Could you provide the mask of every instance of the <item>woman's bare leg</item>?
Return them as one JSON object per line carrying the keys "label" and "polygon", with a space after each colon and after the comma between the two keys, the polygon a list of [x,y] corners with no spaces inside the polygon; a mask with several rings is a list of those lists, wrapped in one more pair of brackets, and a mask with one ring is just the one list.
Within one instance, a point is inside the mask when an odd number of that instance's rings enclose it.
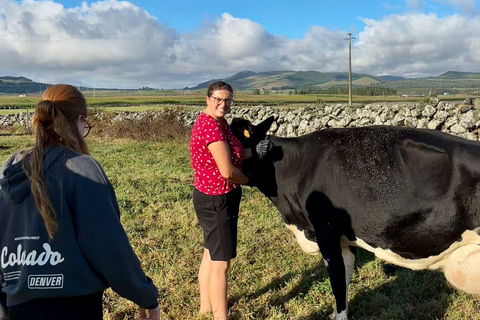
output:
{"label": "woman's bare leg", "polygon": [[212,311],[212,308],[209,295],[209,286],[210,280],[211,266],[212,260],[211,262],[210,254],[208,249],[204,249],[204,252],[201,264],[199,269],[198,276],[200,296],[200,308],[199,313],[206,313]]}
{"label": "woman's bare leg", "polygon": [[211,261],[210,281],[209,290],[209,296],[214,318],[216,320],[227,320],[228,309],[227,300],[227,274],[229,266],[229,261]]}

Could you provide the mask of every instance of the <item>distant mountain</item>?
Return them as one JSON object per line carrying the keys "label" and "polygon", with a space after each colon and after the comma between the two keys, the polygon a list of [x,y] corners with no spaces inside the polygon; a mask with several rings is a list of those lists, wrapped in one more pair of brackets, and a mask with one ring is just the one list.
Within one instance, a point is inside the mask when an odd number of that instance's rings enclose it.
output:
{"label": "distant mountain", "polygon": [[[212,83],[219,80],[225,81],[232,85],[236,90],[265,89],[293,89],[305,87],[320,86],[327,84],[330,86],[343,85],[340,82],[348,81],[348,73],[325,73],[314,71],[288,71],[281,71],[261,72],[257,73],[252,71],[243,71],[226,78],[220,79],[213,79],[191,88],[184,88],[189,90],[206,89]],[[357,81],[363,78],[369,78],[369,83],[373,82],[378,83],[384,81],[380,78],[365,74],[352,73],[352,81]]]}
{"label": "distant mountain", "polygon": [[13,83],[17,84],[24,83],[34,83],[34,81],[24,77],[18,77],[6,76],[4,77],[0,77],[0,82],[5,83]]}
{"label": "distant mountain", "polygon": [[[191,88],[183,88],[188,90],[206,89],[212,83],[219,80],[225,81],[232,85],[236,90],[251,90],[255,89],[274,90],[282,90],[299,89],[315,87],[319,88],[344,87],[348,85],[348,73],[324,73],[316,71],[297,71],[287,70],[283,71],[257,72],[246,70],[225,78],[215,79],[201,83]],[[361,73],[352,73],[352,82],[355,87],[376,86],[395,89],[414,91],[418,89],[422,91],[436,89],[451,92],[480,88],[480,73],[449,71],[438,76],[421,78],[407,78],[390,75],[377,76]],[[24,77],[2,76],[0,80],[0,94],[24,94],[41,92],[51,84],[39,83]],[[88,90],[92,88],[80,87],[80,90]],[[95,88],[99,90],[116,90],[114,89],[106,89]]]}
{"label": "distant mountain", "polygon": [[[40,94],[48,87],[52,84],[40,83],[36,82],[30,79],[24,77],[2,76],[0,78],[0,95],[7,94],[23,94],[36,93]],[[91,88],[80,86],[78,87],[81,91],[86,90],[91,90]],[[95,88],[98,90],[115,90],[117,89],[99,88]]]}
{"label": "distant mountain", "polygon": [[[325,73],[314,71],[288,71],[279,71],[263,72],[243,71],[226,78],[216,79],[201,83],[193,88],[184,88],[193,90],[200,89],[206,89],[212,83],[219,80],[225,81],[232,85],[236,90],[241,90],[264,89],[268,90],[285,89],[298,89],[312,87],[324,88],[348,85],[348,73]],[[378,86],[391,88],[422,89],[428,88],[430,90],[434,88],[442,89],[449,88],[475,88],[480,86],[480,73],[470,73],[453,71],[449,71],[439,76],[420,78],[406,78],[392,75],[374,76],[368,74],[352,73],[352,82],[354,86]]]}
{"label": "distant mountain", "polygon": [[434,78],[439,79],[453,79],[457,80],[462,79],[480,79],[480,73],[473,73],[461,72],[453,71],[449,71],[437,77]]}
{"label": "distant mountain", "polygon": [[407,78],[397,76],[393,76],[388,75],[384,76],[378,76],[377,78],[381,79],[383,81],[400,81],[407,80]]}
{"label": "distant mountain", "polygon": [[236,74],[230,77],[226,78],[229,81],[234,81],[238,79],[241,79],[246,78],[250,76],[255,74],[255,72],[246,70],[248,71],[243,71]]}
{"label": "distant mountain", "polygon": [[0,94],[21,94],[37,92],[41,92],[47,88],[50,84],[37,83],[30,79],[23,77],[2,76],[4,77],[0,77]]}

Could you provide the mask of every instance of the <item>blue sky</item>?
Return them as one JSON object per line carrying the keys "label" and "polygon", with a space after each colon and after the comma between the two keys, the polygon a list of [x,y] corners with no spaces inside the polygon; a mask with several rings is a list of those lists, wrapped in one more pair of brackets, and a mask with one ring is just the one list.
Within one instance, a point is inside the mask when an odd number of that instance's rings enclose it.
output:
{"label": "blue sky", "polygon": [[[297,1],[259,0],[226,1],[222,2],[209,0],[202,1],[194,0],[179,0],[173,1],[159,0],[135,0],[130,2],[143,9],[157,18],[159,23],[164,23],[182,33],[193,33],[207,23],[219,17],[225,12],[240,18],[247,18],[260,24],[271,34],[292,38],[301,39],[311,26],[319,25],[331,30],[347,31],[353,34],[357,33],[363,29],[364,24],[360,19],[365,18],[377,20],[392,14],[402,14],[415,12],[434,13],[441,17],[457,14],[463,14],[466,8],[480,9],[479,1],[449,1],[445,0],[429,1],[417,1],[393,0],[387,1],[361,0],[343,0],[327,1],[301,0]],[[57,1],[67,8],[80,6],[83,1],[71,0]],[[96,1],[86,1],[91,3]]]}
{"label": "blue sky", "polygon": [[209,1],[166,0],[126,1],[108,0],[95,2],[70,0],[38,1],[0,0],[0,75],[23,75],[38,81],[52,83],[65,82],[96,86],[149,86],[167,88],[181,88],[214,78],[223,77],[245,70],[260,72],[278,70],[314,70],[322,72],[345,72],[348,48],[347,33],[352,33],[355,38],[352,49],[353,71],[378,75],[394,75],[410,77],[437,75],[450,70],[480,72],[480,0],[400,0],[374,1],[370,0],[302,1]]}
{"label": "blue sky", "polygon": [[[291,38],[301,39],[311,26],[320,25],[332,30],[338,29],[344,31],[356,32],[361,29],[363,24],[358,18],[367,17],[377,18],[389,12],[388,6],[379,5],[374,1],[348,1],[344,0],[330,1],[274,1],[270,0],[262,1],[225,1],[220,6],[218,1],[182,1],[164,1],[171,3],[158,6],[155,1],[133,1],[136,5],[140,6],[155,16],[160,22],[164,22],[181,32],[192,33],[206,23],[227,12],[236,17],[249,19],[262,25],[268,33]],[[363,2],[370,3],[366,6]]]}

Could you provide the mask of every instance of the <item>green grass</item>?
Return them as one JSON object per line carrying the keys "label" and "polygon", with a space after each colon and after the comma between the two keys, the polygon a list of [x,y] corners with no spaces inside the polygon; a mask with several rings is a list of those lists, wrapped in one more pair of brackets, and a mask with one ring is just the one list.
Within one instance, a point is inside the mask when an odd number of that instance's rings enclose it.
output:
{"label": "green grass", "polygon": [[[197,315],[199,304],[197,284],[197,271],[202,254],[202,233],[193,209],[191,196],[193,179],[189,161],[188,141],[153,142],[149,143],[114,139],[100,139],[93,135],[89,140],[92,156],[102,164],[115,189],[122,213],[122,222],[135,251],[139,256],[145,271],[154,281],[158,287],[163,319],[203,319]],[[278,212],[263,195],[254,189],[245,186],[239,219],[238,258],[233,260],[229,276],[229,289],[230,319],[295,319],[302,320],[325,319],[333,311],[334,301],[325,268],[319,256],[310,256],[301,252],[293,237],[285,227]],[[354,274],[350,288],[350,320],[433,320],[438,319],[461,320],[480,320],[480,298],[456,291],[448,285],[442,274],[430,271],[415,272],[401,268],[390,274],[384,272],[385,264],[366,251],[359,250]],[[108,289],[104,301],[105,319],[138,319],[135,306]],[[0,132],[0,158],[2,162],[14,151],[28,147],[32,140],[30,136]]]}
{"label": "green grass", "polygon": [[[99,96],[93,97],[86,95],[87,104],[92,107],[106,107],[114,111],[141,111],[152,110],[160,108],[175,106],[186,108],[205,105],[205,93],[196,92],[182,95],[159,95],[127,96],[123,95],[115,96]],[[283,94],[254,95],[249,92],[240,91],[235,93],[235,106],[254,106],[262,104],[265,105],[278,106],[308,104],[315,104],[319,99],[324,103],[348,103],[348,95],[334,94],[287,95],[291,90],[283,90]],[[0,115],[4,115],[24,112],[28,109],[31,112],[36,104],[40,100],[40,96],[29,96],[25,97],[11,96],[0,96]],[[353,103],[392,102],[405,102],[409,101],[420,102],[424,100],[424,97],[379,96],[360,96],[354,95],[352,98]],[[438,97],[442,100],[464,100],[468,95],[457,95],[444,96]],[[8,108],[20,108],[18,109],[6,109]]]}

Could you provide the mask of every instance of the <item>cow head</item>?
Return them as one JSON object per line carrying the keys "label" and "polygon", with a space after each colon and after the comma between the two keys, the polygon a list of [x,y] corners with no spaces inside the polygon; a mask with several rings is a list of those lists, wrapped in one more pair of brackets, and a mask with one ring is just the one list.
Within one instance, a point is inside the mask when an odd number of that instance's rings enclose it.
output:
{"label": "cow head", "polygon": [[[260,159],[255,159],[251,158],[243,161],[242,166],[243,172],[254,182],[247,185],[258,187],[267,197],[277,197],[277,187],[275,173],[274,163],[282,159],[283,157],[283,151],[281,147],[275,145],[274,141],[275,137],[271,136],[273,142],[273,146],[267,154]],[[234,118],[230,126],[233,133],[242,143],[245,148],[250,148],[255,146],[260,140],[264,139],[273,122],[274,117],[272,116],[257,125],[254,125],[248,120],[241,118]]]}
{"label": "cow head", "polygon": [[240,141],[245,148],[250,148],[256,145],[260,140],[264,139],[274,120],[273,115],[259,124],[254,126],[250,121],[242,118],[234,118],[231,123],[230,127],[233,133]]}

